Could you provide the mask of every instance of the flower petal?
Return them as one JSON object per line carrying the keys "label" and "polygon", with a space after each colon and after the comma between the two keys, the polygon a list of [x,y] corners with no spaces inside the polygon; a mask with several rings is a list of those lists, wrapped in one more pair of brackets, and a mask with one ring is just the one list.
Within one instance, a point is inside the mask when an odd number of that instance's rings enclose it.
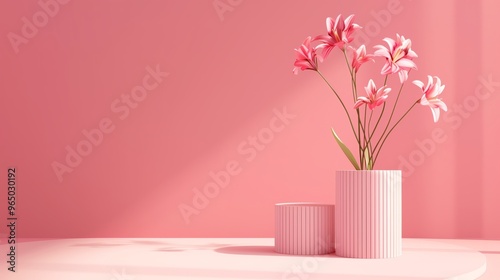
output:
{"label": "flower petal", "polygon": [[360,97],[359,96],[357,101],[356,101],[354,105],[354,109],[357,109],[364,104],[369,103],[369,101],[364,100],[367,98],[363,99]]}
{"label": "flower petal", "polygon": [[335,23],[334,29],[337,31],[343,31],[345,28],[343,16],[341,14],[337,16]]}
{"label": "flower petal", "polygon": [[384,41],[388,44],[389,48],[388,47],[389,51],[392,51],[394,48],[396,44],[396,42],[391,38],[384,38],[383,41]]}
{"label": "flower petal", "polygon": [[399,66],[403,68],[416,69],[417,69],[417,67],[415,63],[411,60],[406,58],[401,58],[395,63]]}
{"label": "flower petal", "polygon": [[424,83],[422,81],[418,80],[413,80],[415,81],[411,82],[423,90],[424,88]]}
{"label": "flower petal", "polygon": [[440,109],[436,107],[437,108],[432,108],[431,106],[431,110],[433,115],[434,122],[437,122],[439,119],[440,113]]}
{"label": "flower petal", "polygon": [[404,83],[408,78],[408,71],[404,70],[400,70],[398,73],[399,77],[401,83]]}
{"label": "flower petal", "polygon": [[332,18],[331,17],[327,17],[326,21],[327,31],[327,32],[331,32],[331,30],[332,30],[334,26],[334,22]]}
{"label": "flower petal", "polygon": [[383,57],[390,59],[391,57],[391,53],[390,55],[389,50],[384,47],[380,45],[377,45],[381,47],[379,48],[377,48],[377,46],[374,47],[378,49],[374,52],[375,57],[376,56]]}
{"label": "flower petal", "polygon": [[371,79],[370,79],[367,86],[366,85],[365,90],[368,96],[371,98],[371,96],[373,96],[376,91],[376,87],[374,81]]}

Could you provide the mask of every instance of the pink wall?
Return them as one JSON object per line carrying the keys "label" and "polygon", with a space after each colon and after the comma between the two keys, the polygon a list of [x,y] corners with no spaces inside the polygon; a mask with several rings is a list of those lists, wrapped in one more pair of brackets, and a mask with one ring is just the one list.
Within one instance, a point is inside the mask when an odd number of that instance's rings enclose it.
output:
{"label": "pink wall", "polygon": [[[413,1],[409,0],[345,1],[275,1],[214,0],[204,1],[68,1],[42,0],[50,15],[35,1],[0,1],[0,78],[2,132],[0,136],[1,175],[5,176],[8,165],[18,167],[18,198],[19,234],[23,237],[202,237],[269,237],[273,235],[274,203],[289,201],[334,202],[334,170],[351,168],[332,138],[329,129],[333,125],[349,145],[353,145],[346,120],[333,96],[312,71],[292,75],[294,50],[306,36],[325,33],[324,21],[327,16],[356,13],[356,22],[365,27],[363,40],[370,45],[378,44],[382,38],[400,33],[412,39],[419,69],[411,73],[410,79],[425,79],[427,74],[439,75],[446,87],[443,97],[451,110],[435,125],[429,109],[423,107],[413,111],[388,142],[378,169],[402,168],[404,172],[404,237],[500,239],[500,202],[498,108],[500,102],[500,73],[496,62],[500,61],[498,36],[497,1]],[[185,220],[178,209],[182,205],[192,205],[196,190],[215,190],[212,172],[218,174],[224,187],[197,206],[204,207]],[[335,53],[322,67],[329,77],[338,77],[339,89],[347,90],[346,70],[334,62],[342,58]],[[446,141],[421,148],[417,143],[427,142],[437,128],[444,133]],[[364,78],[379,74],[380,61],[367,67]],[[0,194],[1,219],[5,222],[6,192],[3,187]],[[413,85],[403,93],[413,99],[420,94]],[[85,154],[81,159],[66,156],[75,149]],[[66,165],[59,175],[54,171],[54,161]],[[93,145],[83,134],[91,134]]]}

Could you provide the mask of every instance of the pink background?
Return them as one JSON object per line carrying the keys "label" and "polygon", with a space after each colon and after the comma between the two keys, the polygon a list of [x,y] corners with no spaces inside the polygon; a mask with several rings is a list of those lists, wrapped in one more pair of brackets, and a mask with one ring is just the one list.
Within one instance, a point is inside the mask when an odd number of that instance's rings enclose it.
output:
{"label": "pink background", "polygon": [[[405,237],[466,238],[500,239],[500,202],[498,108],[500,104],[500,81],[497,1],[415,1],[408,0],[350,1],[267,1],[219,0],[215,3],[228,10],[218,13],[212,1],[140,1],[75,1],[51,6],[54,16],[45,18],[37,1],[0,1],[0,80],[2,130],[0,134],[1,177],[5,178],[8,165],[18,167],[18,234],[23,237],[271,237],[274,233],[274,203],[290,201],[334,202],[335,170],[351,168],[328,130],[332,125],[352,148],[353,143],[345,116],[331,93],[316,74],[310,71],[292,75],[294,50],[307,36],[325,33],[325,17],[356,13],[356,23],[362,25],[369,51],[385,37],[395,37],[396,32],[412,39],[419,70],[411,72],[410,79],[426,79],[427,74],[438,75],[446,86],[443,97],[450,110],[437,124],[433,124],[430,109],[418,106],[387,141],[378,169],[404,169],[403,211],[403,233]],[[65,163],[68,145],[72,150],[87,139],[81,132],[97,129],[102,120],[115,128],[60,180],[53,169],[53,162]],[[125,115],[112,110],[112,104],[124,106],[120,98],[142,84],[148,68],[157,66],[168,75]],[[214,182],[209,173],[224,171],[229,163],[232,174],[229,183],[205,201],[204,207],[185,220],[178,207],[191,205],[195,192]],[[338,52],[320,66],[342,92],[348,92],[348,77]],[[41,27],[15,48],[8,39],[11,32],[21,36],[25,17],[32,23],[35,14]],[[402,104],[406,105],[420,95],[416,87],[410,84],[403,93]],[[378,75],[382,61],[367,66],[360,79]],[[6,188],[2,187],[0,193],[0,218],[5,222]],[[295,117],[284,124],[274,116],[284,109]],[[252,137],[259,136],[267,143],[251,146]],[[443,141],[430,143],[433,133],[441,133]]]}

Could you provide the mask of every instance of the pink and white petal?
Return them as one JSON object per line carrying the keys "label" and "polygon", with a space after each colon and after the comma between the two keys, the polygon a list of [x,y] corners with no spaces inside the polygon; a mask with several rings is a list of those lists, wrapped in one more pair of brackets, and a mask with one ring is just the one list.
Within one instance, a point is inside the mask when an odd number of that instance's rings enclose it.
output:
{"label": "pink and white petal", "polygon": [[411,60],[406,58],[401,58],[395,63],[402,68],[417,69],[417,67],[415,63]]}
{"label": "pink and white petal", "polygon": [[310,36],[308,36],[305,40],[303,44],[309,46],[312,40],[312,37]]}
{"label": "pink and white petal", "polygon": [[327,17],[326,21],[327,31],[327,32],[331,32],[331,30],[332,30],[334,26],[334,22],[332,18],[331,17]]}
{"label": "pink and white petal", "polygon": [[323,63],[324,59],[321,53],[320,54],[316,53],[316,50],[314,50],[314,52],[317,58],[321,63],[322,61]]}
{"label": "pink and white petal", "polygon": [[330,53],[334,48],[333,44],[323,48],[321,54],[319,55],[321,58],[321,60],[323,60],[327,58]]}
{"label": "pink and white petal", "polygon": [[384,103],[385,99],[381,98],[377,99],[374,103],[376,108],[378,106],[379,106]]}
{"label": "pink and white petal", "polygon": [[439,119],[440,113],[440,109],[438,108],[434,108],[430,107],[433,115],[434,122],[437,122]]}
{"label": "pink and white petal", "polygon": [[357,50],[358,55],[360,55],[365,56],[366,54],[366,49],[365,45],[361,45]]}
{"label": "pink and white petal", "polygon": [[371,79],[370,79],[367,86],[366,85],[365,90],[368,96],[372,96],[376,91],[376,87],[374,81]]}
{"label": "pink and white petal", "polygon": [[346,42],[342,40],[339,41],[334,43],[336,44],[333,44],[341,49],[343,49],[345,44],[346,44]]}
{"label": "pink and white petal", "polygon": [[391,38],[384,38],[383,41],[384,41],[388,44],[389,48],[388,47],[389,51],[392,51],[394,48],[396,44],[396,42]]}
{"label": "pink and white petal", "polygon": [[358,98],[359,99],[355,102],[354,107],[354,109],[357,109],[364,104],[369,103],[369,100],[368,102],[362,99]]}
{"label": "pink and white petal", "polygon": [[411,57],[412,58],[417,58],[418,56],[414,51],[410,49],[407,54],[407,56]]}
{"label": "pink and white petal", "polygon": [[366,103],[367,103],[371,102],[369,98],[365,96],[360,96],[356,99],[359,101],[360,100]]}
{"label": "pink and white petal", "polygon": [[345,26],[350,26],[352,21],[354,17],[354,14],[352,14],[346,18],[344,22],[345,24]]}
{"label": "pink and white petal", "polygon": [[384,102],[385,102],[388,97],[388,95],[383,95],[381,96],[377,99],[380,104]]}
{"label": "pink and white petal", "polygon": [[310,67],[311,65],[309,61],[305,60],[298,60],[294,63],[294,67],[295,66],[303,68]]}
{"label": "pink and white petal", "polygon": [[338,31],[343,31],[345,28],[344,20],[342,15],[340,13],[336,19],[334,29]]}
{"label": "pink and white petal", "polygon": [[426,92],[425,92],[428,99],[436,99],[439,94],[439,89],[440,88],[436,87],[436,84],[432,84],[427,90]]}
{"label": "pink and white petal", "polygon": [[374,62],[376,61],[372,58],[372,57],[367,55],[367,56],[364,57],[362,61],[362,63],[369,62],[369,61]]}
{"label": "pink and white petal", "polygon": [[404,37],[402,37],[402,41],[401,48],[403,49],[407,49],[411,48],[411,40],[407,39],[404,39]]}
{"label": "pink and white petal", "polygon": [[[373,55],[376,56],[380,57],[384,57],[388,59],[391,59],[391,55],[388,50],[384,47],[379,45],[380,47],[375,51]],[[376,45],[375,47],[377,47]]]}
{"label": "pink and white petal", "polygon": [[396,72],[400,71],[400,67],[396,64],[395,63],[391,63],[391,73],[398,73]]}
{"label": "pink and white petal", "polygon": [[439,89],[439,93],[437,94],[441,94],[445,88],[445,85],[441,85],[441,87]]}
{"label": "pink and white petal", "polygon": [[441,87],[441,81],[439,77],[435,76],[434,77],[436,80],[435,84],[438,89],[438,91]]}
{"label": "pink and white petal", "polygon": [[440,99],[436,99],[436,100],[432,102],[434,106],[435,105],[438,108],[443,109],[441,110],[447,111],[447,105]]}
{"label": "pink and white petal", "polygon": [[420,100],[420,104],[424,106],[429,106],[430,104],[430,102],[428,100],[425,95],[423,95]]}
{"label": "pink and white petal", "polygon": [[382,76],[383,75],[391,74],[393,73],[393,69],[392,65],[393,66],[391,62],[387,61],[384,65],[381,71]]}
{"label": "pink and white petal", "polygon": [[412,83],[417,86],[423,90],[424,88],[424,83],[422,81],[418,80],[414,80]]}
{"label": "pink and white petal", "polygon": [[398,72],[399,78],[401,83],[404,83],[408,78],[408,72],[405,70],[401,70]]}
{"label": "pink and white petal", "polygon": [[369,58],[370,60],[375,61],[374,59],[375,55],[371,54],[365,54],[367,53],[363,54],[363,55],[365,58]]}
{"label": "pink and white petal", "polygon": [[314,48],[316,50],[321,49],[327,47],[333,47],[335,43],[335,41],[331,36],[327,35],[317,35],[313,40],[313,41],[317,41],[321,42]]}
{"label": "pink and white petal", "polygon": [[424,94],[425,92],[427,96],[428,94],[428,92],[433,85],[434,85],[434,81],[432,77],[433,76],[428,75],[428,81],[426,87],[424,89]]}

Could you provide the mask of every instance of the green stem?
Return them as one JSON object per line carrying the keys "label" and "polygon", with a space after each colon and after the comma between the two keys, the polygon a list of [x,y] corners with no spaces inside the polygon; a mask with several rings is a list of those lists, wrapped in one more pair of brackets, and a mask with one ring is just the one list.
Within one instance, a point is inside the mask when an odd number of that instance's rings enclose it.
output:
{"label": "green stem", "polygon": [[[404,86],[404,83],[402,83],[400,88],[394,105],[391,112],[389,119],[385,128],[375,146],[374,151],[375,153],[375,151],[381,142],[387,130],[390,125],[391,121],[395,111],[395,109],[397,106],[398,100],[399,102],[400,95]],[[384,103],[385,105],[385,102]]]}
{"label": "green stem", "polygon": [[357,98],[356,80],[355,73],[355,71],[353,74],[353,69],[352,69],[350,64],[349,63],[345,49],[345,47],[342,51],[345,59],[346,64],[348,68],[351,78],[352,91],[353,97],[353,101],[356,102]]}
{"label": "green stem", "polygon": [[[385,102],[384,102],[382,110],[376,123],[373,132],[372,130],[372,135],[370,135],[369,140],[370,142],[371,140],[371,139],[376,130],[385,110],[386,104]],[[389,75],[387,74],[384,81],[384,86],[386,85],[387,81]]]}
{"label": "green stem", "polygon": [[334,93],[341,104],[347,116],[352,130],[357,142],[359,143],[359,138],[355,131],[350,115],[348,112],[346,107],[342,100],[338,94],[328,81],[324,76],[319,70],[315,71],[318,73],[327,84]]}
{"label": "green stem", "polygon": [[[373,110],[371,110],[370,117],[369,116],[368,126],[366,127],[367,129],[368,135],[370,135],[370,139],[368,140],[369,149],[370,153],[369,154],[371,159],[373,160],[373,156],[374,156],[372,153],[373,149],[372,151],[372,145],[370,140],[371,140],[371,136],[370,132],[371,122],[373,114]],[[372,163],[372,167],[373,169],[373,165]]]}
{"label": "green stem", "polygon": [[[358,143],[358,152],[360,163],[361,170],[363,170],[362,159],[363,161],[363,155],[361,151],[362,149],[361,136]],[[358,121],[358,135],[362,136],[361,135],[360,124],[360,119],[359,108],[356,109],[356,110]]]}
{"label": "green stem", "polygon": [[368,123],[367,129],[369,136],[370,134],[370,132],[371,122],[373,114],[373,110],[371,110],[371,111]]}
{"label": "green stem", "polygon": [[385,111],[386,103],[384,102],[381,113],[380,114],[374,127],[373,131],[372,131],[368,140],[371,144],[371,140],[374,135],[377,128],[380,122],[384,112]]}
{"label": "green stem", "polygon": [[[353,101],[356,102],[357,98],[356,74],[353,70],[353,69],[349,63],[346,52],[345,48],[342,50],[345,60],[347,66],[351,77],[351,82]],[[359,136],[357,141],[358,143],[358,154],[360,162],[360,166],[363,170],[363,166],[362,162],[363,158],[361,138],[361,128],[362,128],[360,115],[359,108],[356,109],[357,118],[358,122],[357,123],[357,130],[358,136]],[[366,139],[366,135],[364,135],[365,140]],[[364,128],[363,130],[363,135],[364,133]]]}
{"label": "green stem", "polygon": [[[366,134],[364,130],[364,139],[363,152],[363,156],[365,163],[366,161],[364,150],[367,148],[368,145],[368,142],[366,138]],[[366,104],[364,108],[363,119],[363,123],[362,125],[365,129],[366,127],[366,117],[367,113],[366,112],[367,108]],[[367,168],[368,170],[368,166],[366,166]]]}
{"label": "green stem", "polygon": [[384,138],[379,149],[378,150],[375,157],[374,162],[375,163],[382,148],[386,140],[391,133],[394,129],[402,120],[413,108],[415,105],[419,103],[420,99],[417,99],[413,104],[403,115],[394,125],[389,131],[385,137]]}

